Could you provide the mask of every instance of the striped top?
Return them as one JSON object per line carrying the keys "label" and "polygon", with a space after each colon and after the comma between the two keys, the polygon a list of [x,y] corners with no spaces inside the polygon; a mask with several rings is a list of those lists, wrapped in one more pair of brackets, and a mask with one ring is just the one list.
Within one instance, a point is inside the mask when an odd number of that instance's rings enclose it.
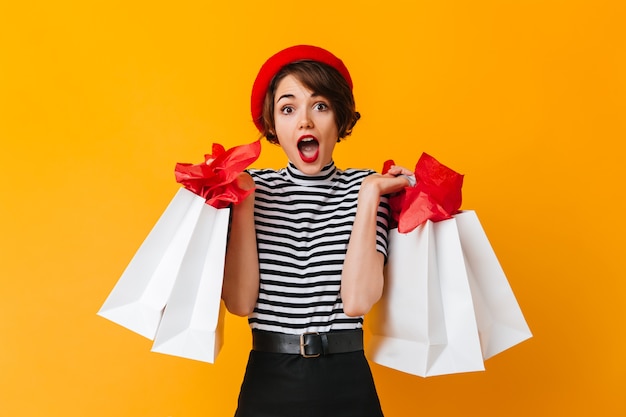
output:
{"label": "striped top", "polygon": [[[340,295],[341,273],[356,211],[358,193],[363,179],[375,171],[350,169],[344,171],[338,170],[332,161],[317,175],[309,176],[301,172],[290,162],[287,167],[277,171],[253,169],[248,170],[255,182],[255,220],[260,270],[260,285],[259,296],[254,312],[248,319],[252,329],[294,334],[362,328],[363,317],[349,317],[344,314]],[[377,220],[377,250],[387,256],[387,231],[389,207],[386,197],[382,197]]]}

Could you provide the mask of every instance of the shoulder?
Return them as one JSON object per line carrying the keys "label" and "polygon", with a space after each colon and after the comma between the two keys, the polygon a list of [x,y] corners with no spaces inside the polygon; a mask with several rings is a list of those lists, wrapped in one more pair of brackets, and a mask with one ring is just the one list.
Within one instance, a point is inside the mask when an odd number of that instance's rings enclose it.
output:
{"label": "shoulder", "polygon": [[247,168],[246,171],[252,175],[270,175],[278,173],[281,170],[277,170],[268,168]]}
{"label": "shoulder", "polygon": [[366,176],[371,175],[376,173],[376,171],[371,169],[353,168],[348,168],[344,170],[340,170],[343,174],[348,175]]}
{"label": "shoulder", "polygon": [[353,183],[360,184],[366,177],[376,173],[376,171],[368,169],[348,168],[344,170],[339,170],[339,177],[342,182],[347,183]]}
{"label": "shoulder", "polygon": [[249,168],[245,170],[252,176],[255,181],[260,180],[265,180],[278,179],[283,177],[282,170],[277,170],[266,168],[262,169]]}
{"label": "shoulder", "polygon": [[265,168],[263,169],[247,169],[246,172],[248,172],[252,178],[255,184],[257,192],[264,193],[273,192],[284,188],[288,183],[285,177],[284,169],[277,170],[273,169]]}

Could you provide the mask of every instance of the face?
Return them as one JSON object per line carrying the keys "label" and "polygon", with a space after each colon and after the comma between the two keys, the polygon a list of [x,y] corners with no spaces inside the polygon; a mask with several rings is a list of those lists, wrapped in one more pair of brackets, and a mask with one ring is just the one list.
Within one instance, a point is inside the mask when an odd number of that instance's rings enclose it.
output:
{"label": "face", "polygon": [[315,94],[301,83],[298,79],[291,75],[287,75],[278,83],[274,97],[274,110],[275,132],[279,143],[289,159],[299,170],[308,175],[318,174],[324,166],[331,162],[333,151],[338,139],[338,131],[334,113],[327,99]]}

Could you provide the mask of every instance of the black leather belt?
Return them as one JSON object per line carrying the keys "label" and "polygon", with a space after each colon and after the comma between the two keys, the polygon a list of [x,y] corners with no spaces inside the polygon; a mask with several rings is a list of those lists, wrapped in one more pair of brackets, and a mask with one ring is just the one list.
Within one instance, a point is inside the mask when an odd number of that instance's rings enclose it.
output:
{"label": "black leather belt", "polygon": [[336,331],[325,333],[312,332],[295,335],[254,330],[252,333],[253,339],[253,350],[267,352],[293,354],[297,354],[306,358],[317,357],[321,355],[326,355],[351,352],[363,350],[363,333],[362,329],[344,331]]}

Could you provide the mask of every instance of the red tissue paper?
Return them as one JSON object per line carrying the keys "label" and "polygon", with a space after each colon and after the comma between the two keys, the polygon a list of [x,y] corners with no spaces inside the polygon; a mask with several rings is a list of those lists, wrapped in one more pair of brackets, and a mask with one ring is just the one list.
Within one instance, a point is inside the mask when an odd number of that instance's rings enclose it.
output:
{"label": "red tissue paper", "polygon": [[[407,187],[402,191],[390,197],[390,201],[392,221],[392,226],[397,225],[399,233],[408,233],[428,220],[436,222],[451,218],[454,214],[458,213],[462,202],[461,190],[464,176],[447,167],[428,154],[422,153],[415,167],[414,172],[417,184],[413,187]],[[394,164],[393,160],[387,160],[383,168],[383,175]]]}
{"label": "red tissue paper", "polygon": [[259,157],[261,149],[260,141],[258,140],[250,144],[237,146],[227,150],[221,145],[214,142],[212,149],[212,154],[205,155],[205,162],[199,164],[177,163],[175,169],[176,181],[181,184],[187,189],[206,199],[206,203],[218,209],[228,207],[231,203],[238,204],[254,190],[242,190],[237,183],[237,176]]}

